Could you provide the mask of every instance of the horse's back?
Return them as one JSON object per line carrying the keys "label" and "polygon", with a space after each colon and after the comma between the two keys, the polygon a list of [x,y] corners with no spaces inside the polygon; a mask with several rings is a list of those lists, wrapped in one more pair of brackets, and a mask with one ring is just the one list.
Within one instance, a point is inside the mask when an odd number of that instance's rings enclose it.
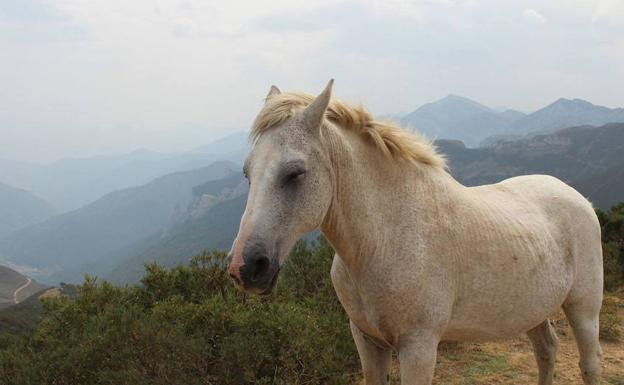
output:
{"label": "horse's back", "polygon": [[503,205],[506,211],[520,218],[527,213],[533,214],[527,219],[533,223],[540,222],[548,223],[552,231],[560,231],[577,237],[579,233],[589,235],[594,238],[600,235],[600,226],[592,205],[586,198],[573,188],[557,178],[547,175],[525,175],[507,179],[495,184],[479,186],[472,188],[491,205]]}
{"label": "horse's back", "polygon": [[581,194],[573,188],[557,178],[547,175],[526,175],[507,179],[497,184],[477,187],[486,197],[489,191],[498,190],[507,210],[528,225],[540,228],[539,224],[550,232],[560,246],[568,248],[568,252],[576,259],[583,264],[591,260],[602,265],[601,241],[601,231],[597,216],[591,203]]}
{"label": "horse's back", "polygon": [[589,218],[596,218],[592,205],[585,197],[573,188],[559,179],[549,175],[544,175],[537,174],[533,175],[527,175],[510,178],[491,186],[504,186],[514,190],[517,194],[521,194],[530,199],[535,203],[539,205],[549,213],[558,210],[572,210],[578,214],[587,216]]}
{"label": "horse's back", "polygon": [[[508,191],[513,194],[519,211],[529,205],[535,206],[540,214],[534,220],[549,223],[551,231],[558,233],[562,240],[569,241],[575,251],[586,254],[596,254],[595,249],[601,249],[600,236],[601,238],[600,225],[592,204],[581,194],[573,188],[557,178],[547,175],[527,175],[507,179],[495,185]],[[589,246],[594,250],[578,250]],[[587,257],[600,257],[601,264],[601,253]]]}

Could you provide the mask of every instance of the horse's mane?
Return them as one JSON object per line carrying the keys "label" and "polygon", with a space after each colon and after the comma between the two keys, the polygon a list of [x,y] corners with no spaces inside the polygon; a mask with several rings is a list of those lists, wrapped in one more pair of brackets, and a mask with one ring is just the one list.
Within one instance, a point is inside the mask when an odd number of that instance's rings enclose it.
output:
{"label": "horse's mane", "polygon": [[[368,139],[380,151],[389,158],[405,160],[411,162],[416,162],[437,167],[445,167],[445,160],[443,156],[438,154],[433,144],[421,134],[409,131],[391,122],[383,122],[374,120],[373,116],[363,107],[350,105],[336,99],[331,99],[324,118],[340,127],[356,131],[360,135]],[[272,128],[282,124],[300,110],[311,104],[315,97],[309,94],[288,92],[274,95],[268,97],[264,106],[255,120],[250,133],[250,140],[255,141],[264,133]]]}

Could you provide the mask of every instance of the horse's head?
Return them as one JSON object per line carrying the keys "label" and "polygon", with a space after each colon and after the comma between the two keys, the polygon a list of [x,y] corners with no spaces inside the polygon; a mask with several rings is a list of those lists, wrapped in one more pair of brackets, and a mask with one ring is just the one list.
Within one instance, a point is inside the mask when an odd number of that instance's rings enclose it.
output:
{"label": "horse's head", "polygon": [[267,101],[255,123],[254,130],[258,130],[255,143],[245,162],[244,171],[250,185],[247,205],[241,220],[239,231],[230,253],[231,260],[228,271],[238,287],[246,291],[261,294],[269,294],[275,284],[281,266],[294,244],[302,235],[319,227],[331,203],[332,194],[329,157],[321,144],[321,127],[331,96],[332,80],[326,89],[307,106],[284,113],[287,104],[281,102],[284,96],[274,85],[267,97]]}

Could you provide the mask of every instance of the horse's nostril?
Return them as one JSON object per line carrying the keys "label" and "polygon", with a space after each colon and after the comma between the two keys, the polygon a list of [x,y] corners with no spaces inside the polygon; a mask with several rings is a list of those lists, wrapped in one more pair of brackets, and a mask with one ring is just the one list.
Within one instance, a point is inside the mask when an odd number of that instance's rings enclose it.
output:
{"label": "horse's nostril", "polygon": [[256,279],[265,275],[268,270],[270,265],[270,260],[266,257],[260,257],[254,261],[255,266],[254,267],[252,275],[252,280],[256,280]]}

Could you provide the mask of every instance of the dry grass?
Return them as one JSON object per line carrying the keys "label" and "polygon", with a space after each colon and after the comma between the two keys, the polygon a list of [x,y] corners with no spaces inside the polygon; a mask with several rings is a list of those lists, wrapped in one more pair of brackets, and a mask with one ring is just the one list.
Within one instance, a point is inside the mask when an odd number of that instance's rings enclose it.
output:
{"label": "dry grass", "polygon": [[[442,343],[439,348],[434,384],[439,385],[493,385],[497,384],[516,385],[537,384],[537,368],[530,343],[526,335],[512,340],[503,342],[478,344],[464,343]],[[578,366],[578,354],[571,330],[562,312],[553,315],[560,342],[560,346],[556,364],[555,385],[583,384]],[[601,341],[603,352],[602,366],[603,370],[603,385],[624,385],[624,341],[621,337],[619,341]],[[620,292],[618,296],[607,299],[611,303],[617,303],[617,315],[624,320],[624,292]],[[391,384],[399,384],[399,367],[395,360],[391,378]]]}
{"label": "dry grass", "polygon": [[55,298],[61,295],[61,290],[57,288],[52,288],[47,290],[39,296],[39,299],[51,298]]}

